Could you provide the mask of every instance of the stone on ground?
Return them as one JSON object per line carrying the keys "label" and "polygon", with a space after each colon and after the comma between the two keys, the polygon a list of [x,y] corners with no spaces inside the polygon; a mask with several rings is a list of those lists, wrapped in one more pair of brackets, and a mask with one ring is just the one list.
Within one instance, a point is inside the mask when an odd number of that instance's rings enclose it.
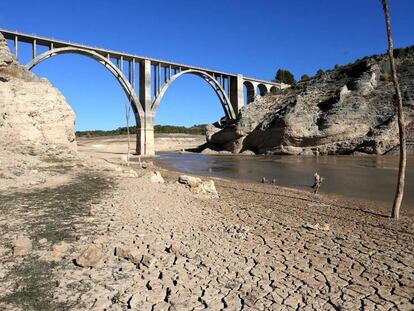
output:
{"label": "stone on ground", "polygon": [[179,177],[178,182],[185,185],[189,188],[191,192],[203,194],[209,195],[207,196],[211,197],[218,197],[218,195],[217,191],[215,187],[214,181],[211,180],[203,181],[200,178],[186,175],[183,175]]}
{"label": "stone on ground", "polygon": [[218,197],[218,193],[216,189],[215,184],[213,180],[208,180],[203,182],[197,187],[199,188],[199,192],[206,194],[212,197]]}
{"label": "stone on ground", "polygon": [[41,260],[46,261],[59,261],[64,258],[71,245],[63,241],[57,243],[52,246],[52,250],[48,252],[40,258]]}
{"label": "stone on ground", "polygon": [[178,180],[179,182],[180,183],[189,186],[191,189],[191,187],[195,187],[199,185],[202,182],[200,178],[186,175],[181,175]]}
{"label": "stone on ground", "polygon": [[141,262],[142,256],[136,249],[131,250],[131,249],[125,246],[119,246],[115,248],[115,254],[117,257],[126,259],[135,264],[139,264]]}
{"label": "stone on ground", "polygon": [[21,235],[22,236],[18,236],[14,243],[13,251],[13,255],[16,256],[24,256],[30,253],[32,249],[32,242],[28,237]]}
{"label": "stone on ground", "polygon": [[159,171],[154,171],[156,172],[152,172],[149,174],[149,178],[152,183],[156,183],[163,184],[164,182],[164,180]]}
{"label": "stone on ground", "polygon": [[103,256],[102,250],[98,247],[95,245],[89,245],[76,260],[76,264],[82,267],[93,267],[95,266],[99,263]]}

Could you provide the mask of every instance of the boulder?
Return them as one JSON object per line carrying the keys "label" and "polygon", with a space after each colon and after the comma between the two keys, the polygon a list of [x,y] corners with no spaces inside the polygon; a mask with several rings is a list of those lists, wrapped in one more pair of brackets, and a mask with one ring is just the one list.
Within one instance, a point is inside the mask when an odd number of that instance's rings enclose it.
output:
{"label": "boulder", "polygon": [[102,250],[98,246],[91,244],[80,254],[76,260],[76,264],[81,267],[94,267],[99,263],[103,256]]}
{"label": "boulder", "polygon": [[243,155],[256,155],[253,151],[249,150],[245,150],[240,153]]}
{"label": "boulder", "polygon": [[65,257],[71,245],[63,241],[62,241],[53,245],[51,251],[48,252],[44,255],[40,257],[40,260],[47,261],[59,261]]}
{"label": "boulder", "polygon": [[149,175],[149,179],[152,183],[156,183],[163,184],[164,182],[164,180],[159,171],[154,171],[156,172],[151,172]]}
{"label": "boulder", "polygon": [[38,241],[39,245],[44,245],[48,243],[48,240],[45,238],[43,238]]}
{"label": "boulder", "polygon": [[191,187],[195,187],[199,185],[202,181],[200,178],[186,175],[181,175],[178,180],[179,183],[189,186],[191,189]]}
{"label": "boulder", "polygon": [[139,264],[141,262],[142,256],[138,251],[137,249],[132,249],[131,251],[131,248],[124,246],[119,246],[115,248],[115,255],[120,258],[126,259],[131,262],[135,264]]}
{"label": "boulder", "polygon": [[214,155],[219,154],[219,151],[216,151],[209,148],[206,148],[202,150],[201,153],[201,154],[210,155]]}
{"label": "boulder", "polygon": [[217,198],[218,197],[218,193],[216,189],[215,184],[213,180],[208,180],[203,182],[197,187],[197,191],[196,192],[205,194],[211,197]]}
{"label": "boulder", "polygon": [[210,197],[214,197],[214,198],[218,197],[218,194],[213,181],[212,180],[202,181],[200,178],[186,175],[183,175],[179,177],[178,182],[185,185],[189,188],[191,192],[205,194]]}
{"label": "boulder", "polygon": [[32,248],[32,242],[27,236],[19,235],[14,242],[13,251],[13,255],[16,256],[23,256],[27,255],[31,252]]}
{"label": "boulder", "polygon": [[323,226],[318,223],[314,224],[311,224],[307,223],[301,226],[304,228],[310,230],[316,230],[329,231],[330,229],[330,225],[328,224],[324,224]]}

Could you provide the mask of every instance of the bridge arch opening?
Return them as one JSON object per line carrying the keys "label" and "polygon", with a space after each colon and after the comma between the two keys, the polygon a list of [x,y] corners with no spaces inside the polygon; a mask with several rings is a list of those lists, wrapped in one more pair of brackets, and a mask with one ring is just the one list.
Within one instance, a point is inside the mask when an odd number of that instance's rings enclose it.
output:
{"label": "bridge arch opening", "polygon": [[117,77],[109,69],[110,75],[107,67],[92,57],[87,57],[79,53],[58,53],[29,64],[30,70],[35,72],[39,77],[47,77],[55,87],[59,89],[66,98],[68,103],[74,111],[76,116],[76,122],[75,127],[76,131],[115,130],[120,127],[126,127],[125,112],[126,107],[130,106],[130,126],[134,125],[135,113],[139,112],[135,105],[130,105],[129,96]]}
{"label": "bridge arch opening", "polygon": [[244,93],[245,105],[249,104],[254,101],[254,99],[256,94],[254,86],[250,81],[246,81],[243,83],[244,87]]}
{"label": "bridge arch opening", "polygon": [[278,90],[275,86],[272,86],[270,89],[270,93],[272,94],[276,94]]}
{"label": "bridge arch opening", "polygon": [[268,92],[267,87],[263,84],[258,84],[256,91],[256,94],[261,96],[265,96]]}
{"label": "bridge arch opening", "polygon": [[236,116],[232,106],[226,90],[224,81],[219,82],[212,76],[205,72],[197,70],[189,69],[178,73],[171,77],[172,78],[161,87],[160,91],[154,100],[152,104],[152,111],[156,114],[161,101],[169,87],[178,79],[184,76],[196,76],[198,80],[202,79],[207,83],[217,96],[222,107],[224,114],[224,118],[235,120]]}
{"label": "bridge arch opening", "polygon": [[153,109],[155,116],[154,124],[159,125],[169,125],[190,127],[194,125],[210,124],[215,122],[226,116],[221,101],[214,89],[200,76],[193,74],[183,74],[164,89],[162,94],[157,96],[153,104]]}
{"label": "bridge arch opening", "polygon": [[37,65],[47,59],[53,57],[57,55],[66,54],[77,54],[82,55],[95,60],[109,70],[119,83],[124,91],[131,105],[135,115],[139,116],[141,119],[144,114],[142,107],[132,86],[127,79],[123,73],[122,69],[118,68],[115,64],[105,57],[93,51],[85,49],[80,48],[68,47],[63,47],[49,50],[39,55],[35,58],[30,61],[25,67],[30,70]]}

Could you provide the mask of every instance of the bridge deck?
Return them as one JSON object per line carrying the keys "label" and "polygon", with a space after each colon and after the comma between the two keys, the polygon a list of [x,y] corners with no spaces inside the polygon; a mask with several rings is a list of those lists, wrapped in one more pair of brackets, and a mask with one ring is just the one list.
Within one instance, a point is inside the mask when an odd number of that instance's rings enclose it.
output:
{"label": "bridge deck", "polygon": [[[75,43],[69,41],[55,40],[57,39],[43,37],[36,35],[23,33],[16,31],[12,31],[0,28],[0,31],[6,39],[13,40],[17,37],[19,42],[23,42],[32,44],[36,39],[36,45],[46,46],[50,48],[51,44],[53,44],[54,48],[65,47],[74,47],[92,50],[106,57],[108,54],[113,58],[120,59],[121,57],[126,61],[133,61],[139,62],[147,59],[153,63],[161,64],[163,66],[170,66],[175,69],[181,68],[182,70],[189,69],[200,70],[212,74],[220,76],[235,77],[238,75],[236,74],[200,67],[194,66],[173,62],[127,53],[91,46]],[[255,82],[278,86],[279,83],[243,76],[243,79]]]}

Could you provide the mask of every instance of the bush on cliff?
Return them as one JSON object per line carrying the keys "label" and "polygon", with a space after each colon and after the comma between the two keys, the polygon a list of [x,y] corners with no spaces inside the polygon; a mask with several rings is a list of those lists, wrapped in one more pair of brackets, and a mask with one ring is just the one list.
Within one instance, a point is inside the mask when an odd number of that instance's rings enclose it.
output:
{"label": "bush on cliff", "polygon": [[296,81],[293,75],[290,71],[282,69],[279,69],[276,74],[275,79],[275,81],[291,85],[296,83]]}

